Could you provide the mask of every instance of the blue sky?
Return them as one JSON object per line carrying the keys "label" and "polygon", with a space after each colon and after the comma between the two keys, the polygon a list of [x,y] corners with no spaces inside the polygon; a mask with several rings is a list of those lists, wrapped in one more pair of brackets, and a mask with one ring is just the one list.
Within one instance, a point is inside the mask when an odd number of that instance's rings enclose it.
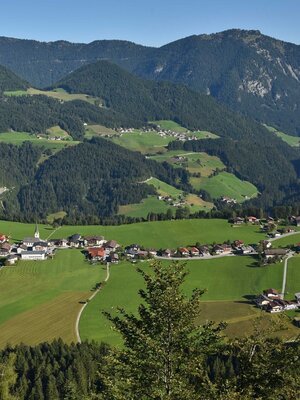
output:
{"label": "blue sky", "polygon": [[75,42],[89,42],[102,39],[124,39],[151,46],[159,46],[183,37],[194,34],[211,33],[233,28],[258,29],[268,35],[284,40],[300,44],[300,0],[145,0],[4,0],[0,1],[0,36],[6,36],[51,41],[63,39]]}

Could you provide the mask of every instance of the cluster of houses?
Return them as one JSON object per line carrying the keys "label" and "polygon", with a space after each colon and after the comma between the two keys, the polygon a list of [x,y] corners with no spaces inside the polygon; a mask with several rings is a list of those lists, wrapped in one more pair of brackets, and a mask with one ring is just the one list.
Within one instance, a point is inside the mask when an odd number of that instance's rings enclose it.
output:
{"label": "cluster of houses", "polygon": [[172,197],[172,196],[167,195],[167,196],[158,195],[157,198],[159,200],[163,201],[169,205],[175,207],[179,207],[187,205],[187,203],[183,197],[181,196],[180,195],[177,199]]}
{"label": "cluster of houses", "polygon": [[279,293],[276,289],[270,288],[271,289],[264,290],[262,294],[261,293],[255,301],[257,306],[266,311],[272,313],[277,313],[290,310],[294,310],[300,308],[300,293],[295,293],[295,301],[290,301],[284,300],[283,295]]}
{"label": "cluster of houses", "polygon": [[19,260],[42,261],[54,256],[56,249],[73,248],[80,248],[84,249],[88,259],[92,261],[103,261],[115,263],[119,261],[119,256],[117,250],[121,247],[115,240],[105,240],[103,236],[87,236],[83,237],[79,234],[72,235],[66,239],[58,239],[42,240],[40,237],[38,228],[36,224],[34,236],[25,238],[20,242],[12,244],[9,243],[9,239],[5,234],[0,234],[0,257],[6,260],[5,261],[6,265],[14,265]]}
{"label": "cluster of houses", "polygon": [[54,247],[47,241],[41,239],[39,233],[38,228],[36,224],[35,232],[33,237],[28,237],[24,238],[21,242],[12,244],[9,243],[9,238],[1,233],[0,236],[0,257],[4,258],[7,265],[13,265],[19,260],[45,260],[49,257],[52,257],[54,253]]}
{"label": "cluster of houses", "polygon": [[167,257],[209,257],[215,255],[228,255],[233,254],[244,255],[255,254],[255,249],[251,246],[246,245],[242,240],[235,240],[234,242],[230,243],[227,242],[222,244],[208,245],[197,245],[189,247],[180,247],[175,250],[167,249],[157,252],[158,256]]}

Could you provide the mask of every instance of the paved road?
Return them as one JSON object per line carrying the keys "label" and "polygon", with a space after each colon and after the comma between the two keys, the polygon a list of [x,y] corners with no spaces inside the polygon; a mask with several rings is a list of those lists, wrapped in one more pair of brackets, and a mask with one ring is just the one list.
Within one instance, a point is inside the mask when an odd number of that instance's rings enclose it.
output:
{"label": "paved road", "polygon": [[290,253],[285,259],[284,262],[284,268],[283,277],[281,293],[282,293],[284,299],[284,296],[286,287],[286,283],[287,273],[288,263],[289,259],[293,257],[294,255],[294,253]]}
{"label": "paved road", "polygon": [[205,256],[183,257],[171,257],[155,256],[156,259],[165,260],[175,260],[179,261],[194,260],[206,260],[215,259],[219,258],[236,256],[235,254],[229,253],[231,254],[227,254],[213,255],[215,256],[209,255]]}
{"label": "paved road", "polygon": [[[81,316],[85,308],[88,304],[89,300],[90,302],[97,294],[102,288],[102,286],[101,286],[96,290],[95,290],[93,294],[88,298],[88,302],[86,302],[81,308],[77,316],[75,327],[75,331],[78,344],[82,342],[81,339],[79,331],[79,325]],[[105,282],[107,282],[109,280],[110,276],[110,266],[108,262],[107,264],[106,277],[104,281]]]}
{"label": "paved road", "polygon": [[300,231],[295,231],[297,232],[294,232],[283,234],[281,236],[273,238],[267,238],[266,240],[270,241],[270,242],[274,241],[279,240],[286,237],[291,236],[298,234],[300,234]]}

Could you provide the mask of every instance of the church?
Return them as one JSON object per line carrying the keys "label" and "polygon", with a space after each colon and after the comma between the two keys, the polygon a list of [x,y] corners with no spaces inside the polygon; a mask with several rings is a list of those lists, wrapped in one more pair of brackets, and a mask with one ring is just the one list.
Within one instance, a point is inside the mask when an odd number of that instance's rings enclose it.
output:
{"label": "church", "polygon": [[22,242],[22,244],[19,249],[21,260],[47,260],[48,242],[41,240],[39,232],[38,226],[36,223],[34,235],[33,237],[26,237]]}

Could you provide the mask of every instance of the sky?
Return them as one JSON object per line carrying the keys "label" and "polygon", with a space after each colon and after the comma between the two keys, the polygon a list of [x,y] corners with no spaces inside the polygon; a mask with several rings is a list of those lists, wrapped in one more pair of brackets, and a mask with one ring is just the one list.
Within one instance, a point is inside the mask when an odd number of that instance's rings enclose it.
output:
{"label": "sky", "polygon": [[149,46],[160,46],[178,39],[195,34],[213,33],[232,28],[251,29],[257,29],[265,34],[282,40],[300,44],[300,0],[129,0],[0,0],[0,36],[4,36],[45,41],[65,40],[86,43],[96,40],[109,39],[118,39],[127,40]]}

